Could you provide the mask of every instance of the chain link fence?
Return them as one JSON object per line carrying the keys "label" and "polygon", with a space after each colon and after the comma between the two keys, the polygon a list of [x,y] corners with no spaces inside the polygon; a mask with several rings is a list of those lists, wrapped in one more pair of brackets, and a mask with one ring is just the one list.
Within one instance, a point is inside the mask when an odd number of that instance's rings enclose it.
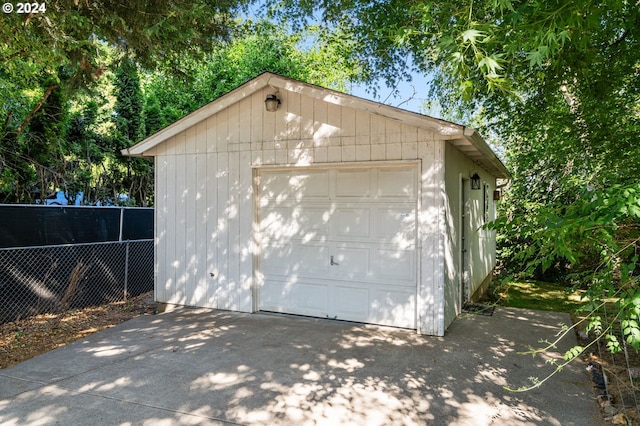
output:
{"label": "chain link fence", "polygon": [[616,311],[604,304],[594,313],[601,318],[602,328],[613,335],[617,335],[622,350],[613,354],[604,339],[596,339],[599,335],[592,331],[588,334],[584,332],[579,333],[582,345],[586,346],[595,341],[597,345],[591,345],[592,350],[588,358],[588,369],[592,377],[596,396],[606,420],[619,425],[640,425],[640,353],[625,341],[624,327],[621,320],[616,316]]}
{"label": "chain link fence", "polygon": [[144,240],[33,247],[0,249],[0,324],[44,313],[57,312],[120,301],[153,290],[154,284],[154,248],[152,238]]}

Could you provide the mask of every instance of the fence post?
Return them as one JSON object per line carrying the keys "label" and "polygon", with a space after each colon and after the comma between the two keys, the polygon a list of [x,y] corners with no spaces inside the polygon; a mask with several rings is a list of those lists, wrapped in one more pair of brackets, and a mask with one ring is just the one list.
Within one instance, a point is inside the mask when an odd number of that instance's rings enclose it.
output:
{"label": "fence post", "polygon": [[124,208],[120,206],[119,230],[119,234],[118,241],[122,242],[123,234],[124,214]]}
{"label": "fence post", "polygon": [[129,258],[129,247],[130,241],[128,240],[126,241],[125,260],[125,264],[124,285],[124,301],[128,300],[127,299],[128,285],[128,280]]}

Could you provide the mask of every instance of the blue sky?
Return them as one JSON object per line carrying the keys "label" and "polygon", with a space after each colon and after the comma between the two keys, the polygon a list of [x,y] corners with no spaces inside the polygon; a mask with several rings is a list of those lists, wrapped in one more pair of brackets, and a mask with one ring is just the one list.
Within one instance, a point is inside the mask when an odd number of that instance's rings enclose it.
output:
{"label": "blue sky", "polygon": [[[352,86],[350,93],[356,96],[400,108],[410,111],[435,116],[437,112],[425,110],[424,104],[427,99],[429,87],[429,79],[422,75],[418,74],[414,74],[410,82],[403,81],[398,86],[398,94],[393,96],[394,89],[385,86],[384,82],[380,81],[378,84],[378,94],[374,97],[370,89],[373,85],[367,85],[361,84]],[[248,10],[240,14],[242,18],[256,20],[264,18],[264,11],[265,0],[259,0],[248,6]],[[318,22],[321,22],[321,16],[317,16]]]}
{"label": "blue sky", "polygon": [[351,90],[351,94],[360,97],[418,113],[430,113],[425,110],[424,103],[428,100],[429,80],[425,77],[419,74],[414,74],[411,82],[402,81],[398,87],[399,95],[393,96],[393,88],[388,88],[382,83],[379,84],[378,96],[374,97],[372,93],[367,93],[368,85],[354,85]]}

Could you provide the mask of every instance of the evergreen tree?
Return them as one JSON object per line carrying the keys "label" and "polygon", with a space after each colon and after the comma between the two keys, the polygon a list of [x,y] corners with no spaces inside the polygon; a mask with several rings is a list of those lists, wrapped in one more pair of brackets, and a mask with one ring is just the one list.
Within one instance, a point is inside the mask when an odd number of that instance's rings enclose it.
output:
{"label": "evergreen tree", "polygon": [[112,198],[110,201],[120,205],[123,195],[129,196],[127,203],[146,206],[153,190],[153,168],[149,159],[122,157],[120,150],[136,143],[144,136],[144,127],[143,112],[145,103],[140,85],[140,80],[136,64],[131,58],[125,57],[121,61],[116,70],[114,83],[116,100],[113,113],[115,128],[111,153],[112,161],[108,162],[107,170],[108,182]]}
{"label": "evergreen tree", "polygon": [[116,130],[116,148],[119,150],[130,146],[137,142],[142,136],[143,114],[144,101],[140,85],[140,80],[135,62],[131,58],[125,57],[121,61],[116,70],[115,77],[115,93],[116,100],[114,108],[114,119]]}
{"label": "evergreen tree", "polygon": [[164,128],[167,124],[161,107],[156,95],[152,93],[146,99],[145,110],[144,114],[145,122],[144,128],[145,136],[147,137]]}

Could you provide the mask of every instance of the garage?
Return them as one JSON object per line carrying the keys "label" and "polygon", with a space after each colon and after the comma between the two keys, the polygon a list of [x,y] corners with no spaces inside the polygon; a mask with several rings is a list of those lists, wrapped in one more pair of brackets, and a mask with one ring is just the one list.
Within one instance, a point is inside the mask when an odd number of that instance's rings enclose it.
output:
{"label": "garage", "polygon": [[279,312],[410,328],[416,328],[416,258],[417,164],[399,166],[318,168],[274,170],[259,170],[259,187],[258,232],[259,250],[257,268],[262,279],[258,298],[259,310]]}
{"label": "garage", "polygon": [[482,226],[495,217],[499,179],[509,178],[509,173],[476,129],[374,102],[279,75],[265,72],[122,152],[126,155],[154,158],[155,169],[155,280],[154,297],[158,303],[245,312],[274,312],[414,329],[417,333],[441,336],[462,311],[463,304],[482,293],[491,279],[495,262],[495,232]]}

